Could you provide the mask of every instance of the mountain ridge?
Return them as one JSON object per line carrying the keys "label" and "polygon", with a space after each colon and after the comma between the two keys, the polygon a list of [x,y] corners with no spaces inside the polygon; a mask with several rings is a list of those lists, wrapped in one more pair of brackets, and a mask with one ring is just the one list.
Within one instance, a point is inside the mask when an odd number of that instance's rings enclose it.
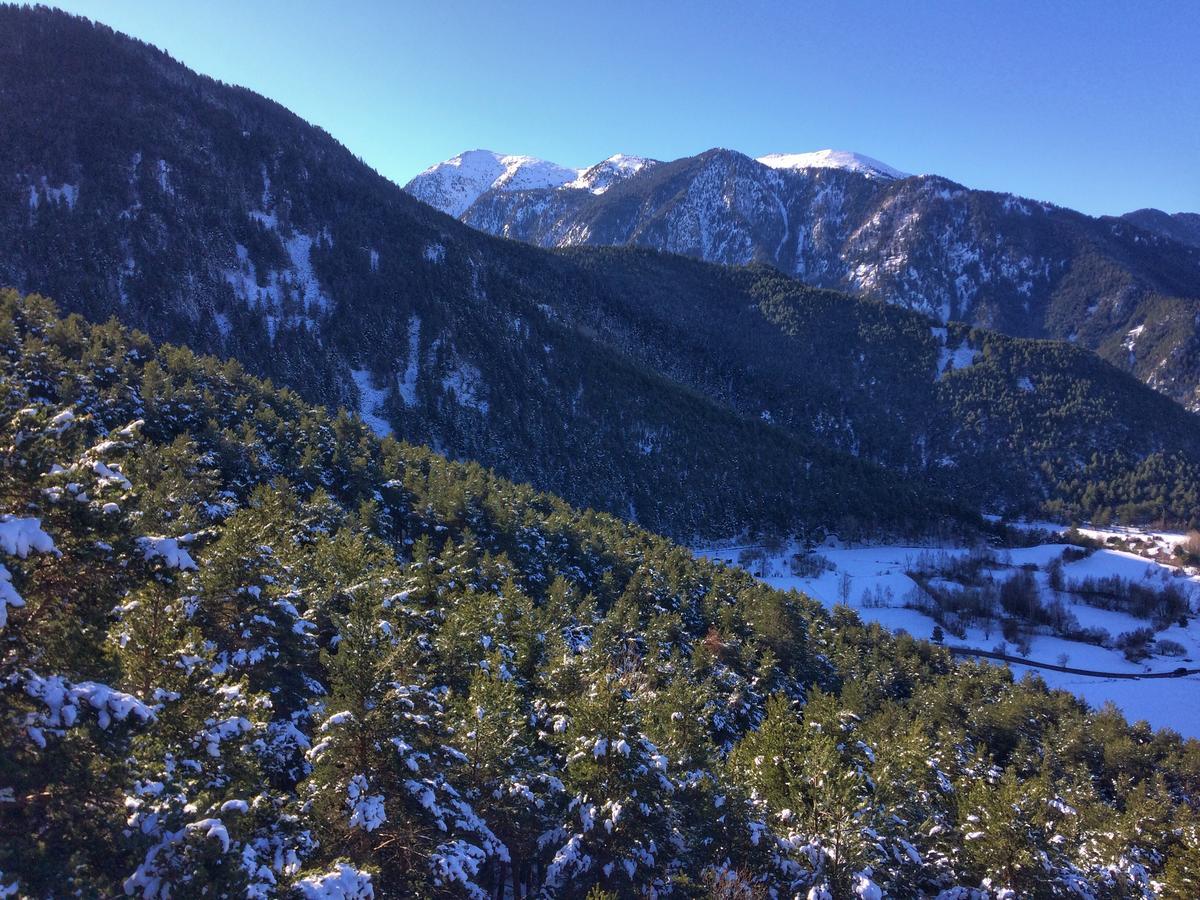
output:
{"label": "mountain ridge", "polygon": [[1057,206],[1002,193],[973,190],[939,176],[874,177],[846,168],[773,168],[734,150],[716,149],[658,165],[625,179],[601,197],[563,187],[522,192],[485,192],[458,218],[480,230],[546,247],[589,245],[636,245],[728,264],[766,263],[816,286],[834,288],[920,310],[943,321],[958,320],[1019,336],[1077,341],[1194,411],[1200,407],[1200,245],[1189,243],[1190,219],[1164,217],[1094,218]]}
{"label": "mountain ridge", "polygon": [[[452,216],[460,217],[488,191],[511,192],[526,190],[581,189],[599,195],[614,183],[662,162],[651,158],[617,153],[591,166],[574,169],[534,156],[505,154],[483,149],[465,151],[428,168],[409,180],[404,187],[410,194]],[[851,151],[824,149],[805,153],[774,153],[758,157],[756,161],[771,168],[796,170],[830,168],[857,172],[870,177],[897,179],[910,176],[866,155]],[[713,148],[710,152],[722,152],[725,148]]]}
{"label": "mountain ridge", "polygon": [[1149,231],[1156,232],[1179,242],[1200,247],[1200,213],[1179,212],[1171,215],[1158,209],[1146,208],[1124,214],[1120,218],[1133,223]]}
{"label": "mountain ridge", "polygon": [[[65,311],[121,320],[158,338],[230,358],[315,402],[358,410],[378,428],[591,506],[681,538],[792,531],[926,530],[948,519],[970,528],[980,509],[1189,523],[1199,507],[1190,471],[1200,463],[1200,433],[1183,411],[1081,350],[1015,341],[957,326],[939,334],[921,314],[807,286],[765,267],[727,268],[638,248],[585,248],[552,252],[482,234],[423,204],[367,167],[331,138],[266,98],[191,73],[159,51],[63,13],[0,7],[0,111],[10,125],[0,136],[0,282],[55,295]],[[672,179],[679,165],[664,162],[614,184],[598,196],[626,202],[634,178]],[[994,414],[981,420],[975,408],[989,396]],[[947,360],[971,360],[947,372]]]}

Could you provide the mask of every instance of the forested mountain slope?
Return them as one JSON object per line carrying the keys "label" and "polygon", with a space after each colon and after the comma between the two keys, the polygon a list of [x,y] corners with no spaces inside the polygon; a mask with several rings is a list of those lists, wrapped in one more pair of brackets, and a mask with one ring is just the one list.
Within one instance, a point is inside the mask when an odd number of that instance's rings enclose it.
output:
{"label": "forested mountain slope", "polygon": [[[1200,255],[1193,218],[1144,211],[1119,218],[1097,218],[1008,194],[973,190],[937,176],[909,176],[850,153],[840,163],[817,154],[778,154],[756,160],[732,150],[714,149],[698,155],[642,168],[600,194],[574,184],[485,190],[464,210],[441,205],[476,228],[545,246],[630,245],[659,249],[728,264],[766,263],[815,285],[839,289],[923,311],[943,321],[956,320],[1014,335],[1076,341],[1194,410],[1200,407]],[[441,196],[425,184],[439,175],[436,168],[415,178],[406,189],[437,204]]]}
{"label": "forested mountain slope", "polygon": [[153,343],[116,325],[57,318],[47,300],[0,295],[0,657],[0,891],[14,896],[275,897],[313,898],[547,896],[744,896],[1009,898],[1066,896],[1194,898],[1200,890],[1200,746],[1125,721],[988,665],[956,665],[942,649],[861,624],[849,609],[828,613],[802,595],[779,593],[614,517],[589,512],[392,439],[245,375],[240,366]]}
{"label": "forested mountain slope", "polygon": [[192,74],[157,50],[63,13],[0,7],[0,110],[6,123],[0,140],[0,282],[53,292],[65,308],[101,320],[113,315],[158,337],[225,354],[316,401],[360,408],[378,425],[462,459],[477,459],[586,505],[612,510],[673,534],[732,534],[747,527],[790,528],[847,516],[901,526],[932,522],[945,504],[923,487],[879,475],[870,465],[730,411],[593,340],[555,310],[567,299],[596,291],[573,267],[542,252],[483,236],[414,201],[323,133],[260,96]]}
{"label": "forested mountain slope", "polygon": [[1159,209],[1147,208],[1124,214],[1121,218],[1150,231],[1156,232],[1179,242],[1200,247],[1200,213],[1181,213],[1169,214]]}
{"label": "forested mountain slope", "polygon": [[[764,268],[734,271],[649,251],[601,249],[554,253],[479,233],[415,201],[322,132],[263,97],[193,74],[158,50],[61,12],[2,6],[0,21],[0,282],[52,294],[63,307],[99,322],[112,315],[161,339],[236,358],[252,372],[294,389],[307,400],[359,409],[373,426],[600,509],[683,538],[819,528],[917,530],[971,520],[980,508],[1183,523],[1196,518],[1200,428],[1180,410],[1084,352],[955,328],[943,334],[920,314],[806,287]],[[606,197],[641,174],[610,184]]]}

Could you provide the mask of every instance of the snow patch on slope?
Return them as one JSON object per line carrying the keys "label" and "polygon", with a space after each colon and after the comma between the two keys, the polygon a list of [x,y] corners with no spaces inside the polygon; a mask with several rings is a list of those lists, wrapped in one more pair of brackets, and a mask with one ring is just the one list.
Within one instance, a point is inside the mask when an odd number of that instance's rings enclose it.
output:
{"label": "snow patch on slope", "polygon": [[980,351],[971,348],[965,338],[955,350],[944,346],[940,352],[939,365],[939,373],[944,374],[957,369],[964,369],[974,364],[980,355]]}
{"label": "snow patch on slope", "polygon": [[388,396],[388,391],[384,388],[377,388],[373,386],[370,372],[365,369],[356,369],[350,371],[359,393],[359,414],[363,421],[380,437],[391,435],[393,430],[387,420],[380,415]]}
{"label": "snow patch on slope", "polygon": [[419,374],[420,359],[419,355],[421,319],[415,312],[411,317],[408,324],[408,356],[405,370],[402,377],[398,383],[398,390],[401,397],[407,407],[415,406],[417,402],[417,386]]}
{"label": "snow patch on slope", "polygon": [[460,406],[473,409],[485,415],[489,412],[489,403],[483,396],[485,388],[481,372],[478,368],[464,360],[458,360],[456,365],[441,379],[443,393],[453,392],[454,399]]}
{"label": "snow patch on slope", "polygon": [[[966,368],[974,364],[981,355],[980,351],[970,347],[968,340],[964,338],[957,348],[951,348],[948,344],[948,328],[936,326],[930,329],[933,336],[941,346],[936,371],[939,378],[954,370]],[[1021,390],[1032,390],[1032,383],[1027,388],[1022,383]]]}
{"label": "snow patch on slope", "polygon": [[38,209],[44,199],[53,203],[65,203],[68,208],[73,210],[78,200],[79,188],[77,184],[66,183],[56,186],[50,184],[45,176],[41,176],[37,183],[29,184],[28,205],[31,211]]}
{"label": "snow patch on slope", "polygon": [[[333,305],[332,299],[324,290],[312,264],[312,251],[322,243],[331,244],[329,233],[309,234],[282,226],[274,212],[252,209],[247,215],[265,228],[275,232],[288,258],[288,264],[282,269],[271,269],[259,274],[247,247],[239,243],[234,244],[235,265],[222,271],[224,278],[236,297],[250,309],[261,308],[265,313],[269,336],[273,341],[279,324],[311,326],[316,321],[310,313],[328,311]],[[297,302],[302,310],[299,314],[286,314],[284,304],[289,299]]]}
{"label": "snow patch on slope", "polygon": [[1145,325],[1141,324],[1133,328],[1128,331],[1125,338],[1122,343],[1122,346],[1131,353],[1134,352],[1138,339],[1145,330]]}

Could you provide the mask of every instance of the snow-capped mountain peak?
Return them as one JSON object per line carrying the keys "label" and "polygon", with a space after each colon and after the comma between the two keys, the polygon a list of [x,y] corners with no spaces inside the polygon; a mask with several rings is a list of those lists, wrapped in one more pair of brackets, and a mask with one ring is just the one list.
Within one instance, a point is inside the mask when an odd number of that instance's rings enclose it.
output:
{"label": "snow-capped mountain peak", "polygon": [[776,153],[759,157],[757,161],[771,168],[786,169],[835,168],[862,173],[870,177],[880,177],[890,179],[902,179],[908,175],[868,156],[852,151],[829,149],[824,149],[803,153]]}
{"label": "snow-capped mountain peak", "polygon": [[[533,156],[503,154],[482,148],[464,152],[429,168],[412,179],[405,187],[411,195],[457,218],[461,218],[488,191],[508,192],[545,189],[585,190],[596,195],[602,194],[616,183],[635,176],[658,163],[655,159],[618,153],[592,166],[579,169],[567,167]],[[871,178],[891,180],[906,178],[906,174],[870,157],[851,151],[825,149],[804,153],[777,153],[759,157],[756,162],[774,169],[802,169],[835,168],[859,173]]]}
{"label": "snow-capped mountain peak", "polygon": [[493,189],[511,191],[559,187],[571,181],[579,175],[579,170],[561,166],[552,162],[529,156],[510,155],[501,157],[500,161],[505,167],[504,173],[489,186]]}
{"label": "snow-capped mountain peak", "polygon": [[465,152],[429,168],[414,178],[406,188],[412,195],[454,216],[460,216],[483,194],[489,190],[509,191],[559,187],[579,177],[580,170],[568,168],[535,157],[503,154],[488,150],[478,149]]}
{"label": "snow-capped mountain peak", "polygon": [[645,168],[657,164],[656,160],[618,153],[582,171],[575,180],[563,186],[564,187],[589,190],[592,194],[602,194],[615,183],[637,174]]}
{"label": "snow-capped mountain peak", "polygon": [[453,216],[460,217],[485,193],[492,190],[505,192],[563,188],[585,190],[600,195],[615,183],[630,177],[655,164],[656,160],[618,153],[590,167],[579,169],[565,167],[533,156],[499,154],[493,151],[478,149],[464,152],[431,167],[413,178],[405,187],[409,193]]}

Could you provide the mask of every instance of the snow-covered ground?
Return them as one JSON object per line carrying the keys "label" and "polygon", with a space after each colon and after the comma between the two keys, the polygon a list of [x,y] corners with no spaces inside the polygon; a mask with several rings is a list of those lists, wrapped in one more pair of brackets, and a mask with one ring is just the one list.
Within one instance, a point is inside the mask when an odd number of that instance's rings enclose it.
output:
{"label": "snow-covered ground", "polygon": [[[863,619],[925,639],[931,639],[936,622],[922,611],[904,606],[921,595],[920,586],[907,573],[932,557],[943,563],[969,555],[970,548],[894,544],[845,546],[833,539],[814,550],[833,567],[816,575],[793,575],[789,561],[796,548],[790,547],[747,565],[751,572],[773,587],[798,590],[831,607],[844,600]],[[1082,676],[1042,669],[1033,669],[1052,687],[1071,691],[1096,708],[1111,700],[1133,721],[1145,720],[1155,728],[1169,727],[1187,736],[1200,738],[1200,677],[1128,680]],[[1184,646],[1184,656],[1152,656],[1140,663],[1129,662],[1120,650],[1056,636],[1040,628],[1028,634],[1028,651],[1022,654],[1009,642],[1006,652],[1036,661],[1107,672],[1136,673],[1170,671],[1178,667],[1200,668],[1200,620],[1192,618],[1186,628],[1176,623],[1154,635],[1157,640],[1168,639]],[[1044,600],[1057,596],[1083,627],[1104,629],[1113,637],[1152,624],[1127,613],[1088,605],[1075,593],[1056,594],[1049,588],[1047,567],[1071,545],[1048,543],[1031,547],[994,550],[999,561],[985,570],[1000,583],[1023,567],[1037,567],[1033,573]],[[1157,588],[1172,584],[1190,597],[1192,614],[1200,610],[1200,575],[1186,575],[1151,558],[1115,549],[1100,549],[1081,559],[1062,562],[1062,574],[1067,586],[1085,579],[1115,576]],[[945,633],[945,645],[992,650],[1005,640],[998,623],[968,626],[962,638]],[[1089,529],[1087,535],[1104,541],[1109,536],[1145,540],[1152,555],[1157,547],[1166,551],[1184,538],[1180,535]],[[738,565],[743,549],[703,548],[697,555]],[[1013,665],[1014,675],[1021,676],[1028,667]]]}
{"label": "snow-covered ground", "polygon": [[366,369],[351,370],[352,377],[359,391],[360,401],[359,413],[363,421],[380,437],[391,435],[392,431],[391,425],[382,414],[389,392],[383,388],[377,388],[373,386],[370,374]]}

